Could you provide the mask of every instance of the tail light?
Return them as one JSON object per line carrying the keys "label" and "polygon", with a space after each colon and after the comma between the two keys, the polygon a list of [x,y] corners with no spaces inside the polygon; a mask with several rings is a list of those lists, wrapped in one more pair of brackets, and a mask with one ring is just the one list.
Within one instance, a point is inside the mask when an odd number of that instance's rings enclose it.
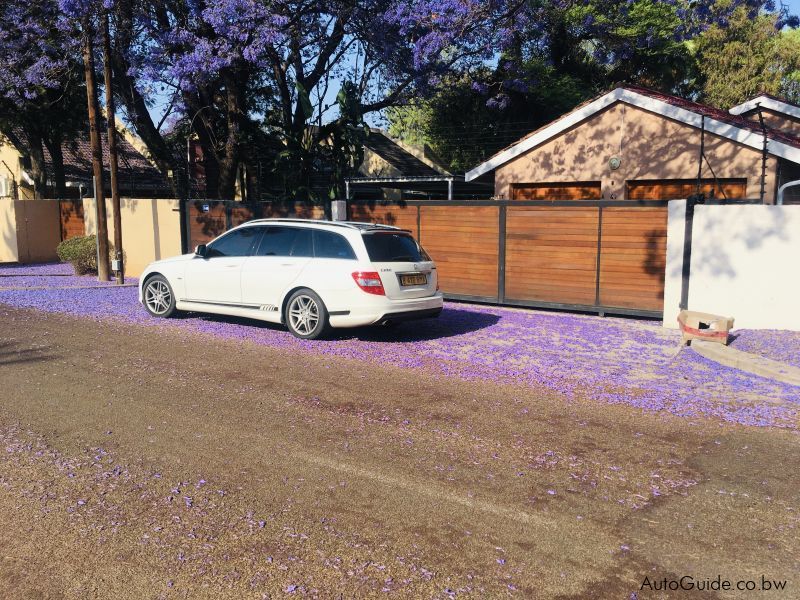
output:
{"label": "tail light", "polygon": [[377,295],[385,295],[385,291],[379,273],[375,272],[369,272],[360,271],[352,273],[352,276],[357,285],[366,293]]}

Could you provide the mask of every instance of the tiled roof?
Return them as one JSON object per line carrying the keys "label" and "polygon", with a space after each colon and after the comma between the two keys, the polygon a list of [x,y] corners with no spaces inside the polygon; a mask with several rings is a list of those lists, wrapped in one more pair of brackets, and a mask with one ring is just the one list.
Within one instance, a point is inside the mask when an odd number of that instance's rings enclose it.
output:
{"label": "tiled roof", "polygon": [[[140,153],[120,135],[117,138],[119,183],[121,188],[127,190],[139,188],[169,188],[168,183],[164,176]],[[93,173],[92,165],[91,145],[87,134],[62,144],[62,151],[66,181],[73,180],[91,181]],[[107,183],[110,176],[108,169],[110,162],[107,132],[102,132],[101,137],[103,151],[104,178]],[[49,153],[45,150],[46,169],[48,173],[48,177],[52,177],[52,163]]]}
{"label": "tiled roof", "polygon": [[800,106],[784,99],[767,93],[762,93],[732,108],[728,111],[733,115],[751,114],[757,111],[759,106],[765,109],[774,111],[800,120]]}
{"label": "tiled roof", "polygon": [[[697,114],[712,118],[718,121],[756,132],[760,134],[762,130],[758,122],[738,115],[731,114],[730,112],[668,94],[645,88],[633,86],[623,86],[627,89],[667,103],[674,106],[688,110]],[[800,138],[772,128],[767,127],[767,137],[795,147],[800,148]]]}

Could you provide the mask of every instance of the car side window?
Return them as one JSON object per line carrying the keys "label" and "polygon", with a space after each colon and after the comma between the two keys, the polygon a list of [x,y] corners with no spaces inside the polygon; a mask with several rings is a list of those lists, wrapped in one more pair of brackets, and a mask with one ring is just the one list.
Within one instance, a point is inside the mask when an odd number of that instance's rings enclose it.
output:
{"label": "car side window", "polygon": [[257,239],[260,232],[257,228],[251,227],[245,227],[230,232],[215,240],[208,245],[206,255],[208,258],[219,257],[236,257],[249,256]]}
{"label": "car side window", "polygon": [[357,258],[350,244],[344,236],[333,232],[321,230],[314,230],[314,256],[318,258],[353,259]]}
{"label": "car side window", "polygon": [[291,256],[296,257],[313,257],[313,249],[312,230],[301,228],[295,228],[296,233],[291,252]]}
{"label": "car side window", "polygon": [[255,256],[311,257],[313,253],[311,230],[294,227],[272,226],[263,228],[264,234]]}

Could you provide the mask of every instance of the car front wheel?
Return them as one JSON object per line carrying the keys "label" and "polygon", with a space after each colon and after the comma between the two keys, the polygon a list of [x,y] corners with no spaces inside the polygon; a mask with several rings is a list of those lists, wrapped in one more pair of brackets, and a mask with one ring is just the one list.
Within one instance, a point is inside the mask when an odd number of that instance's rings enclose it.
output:
{"label": "car front wheel", "polygon": [[292,294],[286,305],[284,319],[289,331],[296,337],[303,339],[317,339],[326,332],[328,325],[328,315],[326,307],[320,297],[312,291],[307,289],[301,289]]}
{"label": "car front wheel", "polygon": [[166,318],[172,316],[177,312],[175,307],[176,303],[174,293],[166,278],[161,275],[155,275],[147,280],[144,286],[143,293],[144,305],[147,311],[153,316]]}

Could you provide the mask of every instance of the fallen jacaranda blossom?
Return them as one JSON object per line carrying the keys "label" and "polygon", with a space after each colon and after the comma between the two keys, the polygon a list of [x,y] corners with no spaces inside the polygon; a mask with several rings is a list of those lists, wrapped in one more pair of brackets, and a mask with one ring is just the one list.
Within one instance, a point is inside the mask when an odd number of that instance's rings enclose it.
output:
{"label": "fallen jacaranda blossom", "polygon": [[[199,332],[226,339],[241,340],[290,351],[327,355],[412,369],[423,369],[448,376],[545,387],[571,398],[579,396],[610,404],[625,404],[649,411],[664,411],[687,418],[712,417],[751,426],[795,427],[800,401],[800,389],[716,364],[687,349],[678,352],[680,334],[649,321],[449,303],[440,317],[390,329],[374,328],[334,331],[328,340],[297,340],[281,327],[253,320],[191,314],[168,320],[152,318],[137,302],[137,289],[106,286],[99,288],[0,290],[0,303],[102,321],[139,325],[163,330]],[[800,346],[792,332],[774,332],[769,339],[770,352],[775,356],[794,355]],[[734,345],[766,345],[759,333],[738,332]],[[24,268],[13,272],[24,276]]]}

